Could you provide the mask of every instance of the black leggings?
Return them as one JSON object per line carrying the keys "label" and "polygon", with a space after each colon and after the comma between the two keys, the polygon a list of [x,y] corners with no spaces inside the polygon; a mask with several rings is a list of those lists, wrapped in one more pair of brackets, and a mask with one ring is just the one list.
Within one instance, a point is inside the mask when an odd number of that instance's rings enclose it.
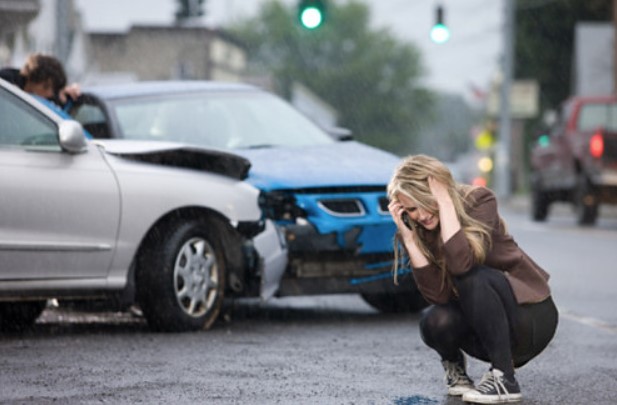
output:
{"label": "black leggings", "polygon": [[421,335],[424,342],[439,353],[442,360],[455,361],[462,359],[461,350],[474,357],[491,363],[493,367],[502,371],[510,379],[514,374],[514,367],[520,367],[543,351],[555,334],[558,321],[558,313],[551,297],[539,303],[517,305],[511,286],[502,272],[485,266],[477,266],[463,275],[453,279],[459,294],[459,299],[443,305],[433,305],[424,311],[420,324]]}

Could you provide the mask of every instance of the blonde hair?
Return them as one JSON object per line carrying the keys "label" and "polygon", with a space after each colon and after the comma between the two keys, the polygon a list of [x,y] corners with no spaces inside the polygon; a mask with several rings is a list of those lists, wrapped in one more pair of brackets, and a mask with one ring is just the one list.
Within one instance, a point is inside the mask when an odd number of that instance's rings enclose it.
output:
{"label": "blonde hair", "polygon": [[[428,184],[428,178],[432,177],[439,182],[445,185],[452,199],[462,229],[469,243],[476,262],[481,264],[486,258],[487,252],[491,245],[490,226],[473,218],[465,211],[471,199],[470,193],[474,190],[472,186],[456,183],[449,169],[441,162],[435,158],[424,155],[413,155],[404,159],[396,169],[393,176],[388,185],[388,197],[392,200],[398,200],[398,195],[403,195],[411,200],[420,208],[434,215],[438,215],[438,207]],[[414,232],[417,245],[428,261],[435,264],[441,269],[444,283],[449,276],[441,250],[431,251],[427,242],[428,231],[421,226],[416,226]],[[394,239],[394,276],[396,284],[400,260],[405,256],[405,251],[398,231]]]}

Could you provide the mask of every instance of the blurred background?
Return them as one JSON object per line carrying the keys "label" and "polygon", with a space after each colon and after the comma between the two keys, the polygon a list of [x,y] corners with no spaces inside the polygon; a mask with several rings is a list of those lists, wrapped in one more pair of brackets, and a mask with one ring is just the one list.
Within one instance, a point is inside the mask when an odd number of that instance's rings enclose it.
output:
{"label": "blurred background", "polygon": [[[52,53],[64,62],[70,79],[83,85],[151,80],[184,79],[239,81],[255,84],[281,95],[322,126],[340,126],[352,129],[355,139],[401,155],[424,152],[449,162],[459,181],[495,186],[502,195],[528,192],[529,148],[567,96],[614,93],[615,55],[614,5],[612,0],[337,0],[310,1],[294,0],[0,0],[0,66],[21,66],[29,52]],[[314,28],[299,18],[301,8],[313,5],[323,14]]]}

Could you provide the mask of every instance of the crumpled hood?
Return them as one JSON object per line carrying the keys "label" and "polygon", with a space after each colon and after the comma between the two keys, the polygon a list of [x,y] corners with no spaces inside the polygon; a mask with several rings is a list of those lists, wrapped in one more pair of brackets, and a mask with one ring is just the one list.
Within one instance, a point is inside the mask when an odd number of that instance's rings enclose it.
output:
{"label": "crumpled hood", "polygon": [[166,166],[192,169],[215,173],[240,180],[245,179],[250,167],[250,162],[241,156],[217,149],[207,149],[195,146],[178,143],[153,141],[105,140],[97,140],[92,142],[103,147],[105,152],[128,159]]}
{"label": "crumpled hood", "polygon": [[285,147],[277,147],[247,150],[243,149],[234,150],[234,152],[247,158],[252,164],[246,181],[263,190],[312,188],[321,187],[380,185],[387,185],[400,158],[392,154],[367,145],[351,141],[345,141],[332,144],[297,148]]}

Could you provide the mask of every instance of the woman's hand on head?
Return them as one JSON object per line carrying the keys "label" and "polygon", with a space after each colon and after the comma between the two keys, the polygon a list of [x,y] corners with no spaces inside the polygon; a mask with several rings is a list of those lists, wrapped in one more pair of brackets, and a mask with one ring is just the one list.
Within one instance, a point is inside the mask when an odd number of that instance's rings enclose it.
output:
{"label": "woman's hand on head", "polygon": [[451,203],[451,197],[448,191],[447,186],[430,175],[428,178],[428,184],[431,191],[436,201],[439,206],[443,205],[445,203]]}

